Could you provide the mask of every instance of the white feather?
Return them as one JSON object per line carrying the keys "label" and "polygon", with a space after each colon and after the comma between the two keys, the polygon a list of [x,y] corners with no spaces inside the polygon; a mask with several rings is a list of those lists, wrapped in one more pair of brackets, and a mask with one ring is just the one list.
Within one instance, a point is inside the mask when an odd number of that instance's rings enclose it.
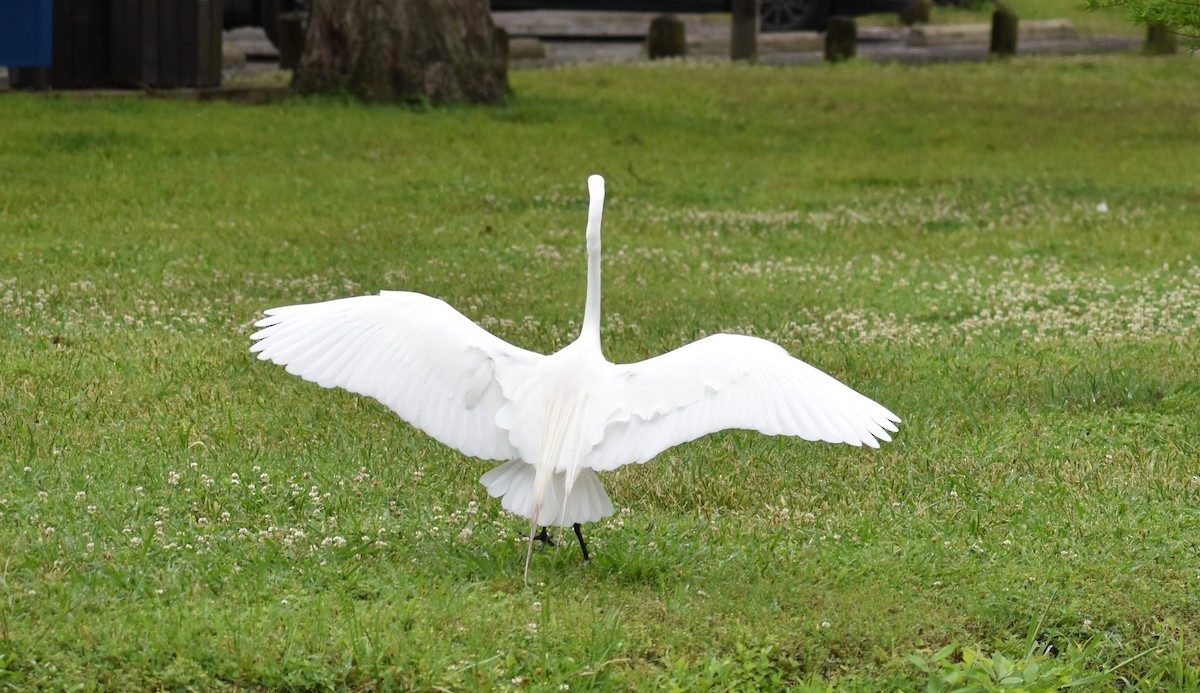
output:
{"label": "white feather", "polygon": [[808,440],[878,447],[878,440],[888,441],[900,420],[895,414],[817,369],[793,357],[776,344],[749,336],[716,334],[646,361],[616,367],[615,401],[621,404],[610,413],[601,439],[589,452],[583,464],[600,472],[631,463],[644,463],[666,449],[716,431],[732,428],[754,430],[765,434],[797,436]]}
{"label": "white feather", "polygon": [[257,341],[251,349],[259,358],[287,366],[287,371],[327,388],[335,386],[377,399],[407,421],[443,443],[471,456],[507,461],[518,456],[507,432],[496,425],[496,412],[508,402],[496,379],[497,371],[523,365],[545,357],[514,346],[486,332],[443,301],[422,294],[407,292],[385,292],[381,294],[270,309],[255,325],[262,328],[251,336]]}
{"label": "white feather", "polygon": [[[544,510],[538,521],[543,526],[569,527],[576,523],[596,522],[615,513],[611,501],[595,472],[589,469],[582,469],[578,476],[568,501],[564,507],[563,501],[566,497],[566,475],[560,471],[554,474],[547,492]],[[516,515],[528,518],[532,516],[535,501],[533,495],[535,468],[519,459],[496,467],[482,476],[481,482],[492,497],[500,498],[502,507]]]}

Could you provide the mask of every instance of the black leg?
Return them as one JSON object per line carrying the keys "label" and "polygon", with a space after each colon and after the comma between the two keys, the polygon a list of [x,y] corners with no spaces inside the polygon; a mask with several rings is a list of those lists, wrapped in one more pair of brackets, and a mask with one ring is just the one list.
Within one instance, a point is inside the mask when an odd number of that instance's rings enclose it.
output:
{"label": "black leg", "polygon": [[584,561],[589,560],[589,556],[586,544],[581,532],[581,525],[578,523],[574,523],[573,528],[575,533],[578,538],[583,553]]}
{"label": "black leg", "polygon": [[552,546],[556,545],[550,536],[546,527],[542,527],[539,533],[535,534],[532,538],[533,540],[542,542],[542,548],[548,545]]}

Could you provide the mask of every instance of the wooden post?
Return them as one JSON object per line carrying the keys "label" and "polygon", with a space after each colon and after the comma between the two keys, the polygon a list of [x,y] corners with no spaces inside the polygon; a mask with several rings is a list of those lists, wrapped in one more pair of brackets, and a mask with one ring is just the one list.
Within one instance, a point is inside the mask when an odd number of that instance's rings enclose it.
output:
{"label": "wooden post", "polygon": [[647,38],[647,55],[652,60],[673,57],[681,57],[686,55],[686,28],[682,21],[670,14],[659,16],[652,20]]}
{"label": "wooden post", "polygon": [[1016,54],[1018,35],[1018,17],[1014,12],[1005,6],[999,4],[993,15],[989,50],[990,54],[999,57],[1008,57]]}
{"label": "wooden post", "polygon": [[757,62],[757,52],[758,34],[760,22],[760,0],[732,0],[732,11],[730,53],[731,60],[745,60],[751,62]]}
{"label": "wooden post", "polygon": [[1147,27],[1146,40],[1142,51],[1148,55],[1166,55],[1176,53],[1177,47],[1176,34],[1163,24],[1152,24]]}
{"label": "wooden post", "polygon": [[835,62],[855,57],[856,53],[857,35],[855,20],[851,17],[835,16],[828,20],[825,37],[825,61]]}
{"label": "wooden post", "polygon": [[930,19],[932,0],[919,0],[907,6],[899,12],[899,18],[902,24],[909,26],[919,23],[925,24],[929,23]]}

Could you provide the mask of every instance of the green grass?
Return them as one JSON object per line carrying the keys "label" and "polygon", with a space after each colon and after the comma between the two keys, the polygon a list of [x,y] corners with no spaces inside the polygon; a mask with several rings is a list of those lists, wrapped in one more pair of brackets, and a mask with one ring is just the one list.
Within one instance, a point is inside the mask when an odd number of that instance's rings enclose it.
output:
{"label": "green grass", "polygon": [[[80,99],[9,95],[0,100],[0,322],[0,688],[537,689],[955,688],[1048,690],[1060,684],[1189,690],[1200,684],[1200,427],[1199,110],[1194,61],[1116,57],[907,68],[865,65],[780,69],[704,64],[589,67],[513,74],[516,97],[504,108],[413,111],[315,100],[256,107],[119,98]],[[604,345],[612,360],[640,359],[721,329],[768,336],[904,416],[898,440],[874,452],[731,432],[710,436],[604,478],[620,514],[586,529],[596,556],[586,564],[570,546],[534,557],[534,588],[522,586],[521,521],[504,514],[476,481],[489,465],[448,451],[365,399],[307,384],[248,354],[250,323],[270,306],[405,287],[442,297],[509,341],[547,351],[572,339],[582,311],[586,175],[607,175]]]}

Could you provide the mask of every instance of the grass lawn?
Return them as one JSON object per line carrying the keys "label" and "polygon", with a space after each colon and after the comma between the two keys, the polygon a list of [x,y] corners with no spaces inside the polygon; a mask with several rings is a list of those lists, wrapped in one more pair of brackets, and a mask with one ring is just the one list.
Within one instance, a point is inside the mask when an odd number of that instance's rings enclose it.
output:
{"label": "grass lawn", "polygon": [[[0,688],[714,690],[763,688],[950,689],[952,683],[1045,690],[1061,684],[1191,690],[1200,685],[1200,342],[1200,101],[1196,60],[1110,56],[908,68],[859,64],[782,69],[692,63],[587,67],[513,74],[516,96],[507,107],[418,111],[303,100],[258,107],[121,98],[0,97],[0,349]],[[903,416],[899,438],[876,452],[728,431],[604,476],[619,514],[586,528],[595,557],[585,564],[571,545],[535,556],[531,589],[522,585],[523,521],[506,515],[476,481],[490,465],[443,448],[372,401],[308,384],[249,354],[251,323],[268,307],[405,287],[444,298],[502,337],[529,349],[554,350],[573,338],[582,314],[587,174],[607,176],[604,347],[612,361],[642,359],[719,330],[769,337]]]}

